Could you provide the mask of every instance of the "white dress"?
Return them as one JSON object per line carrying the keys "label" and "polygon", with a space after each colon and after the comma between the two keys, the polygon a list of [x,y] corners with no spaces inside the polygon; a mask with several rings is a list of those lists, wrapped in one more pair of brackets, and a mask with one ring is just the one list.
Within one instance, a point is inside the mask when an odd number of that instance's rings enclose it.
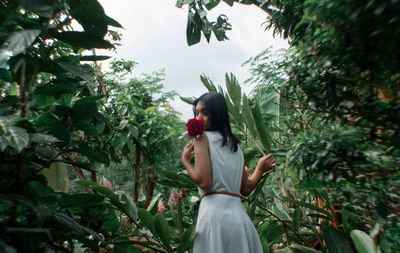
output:
{"label": "white dress", "polygon": [[[193,252],[196,253],[263,253],[259,237],[253,224],[246,212],[239,197],[223,194],[213,194],[204,197],[201,201],[196,226],[196,231]],[[231,152],[229,145],[221,146],[222,142],[222,137],[220,133],[208,131],[206,133],[209,143],[212,173],[212,190],[217,192],[221,191],[239,193],[241,185],[244,162],[243,154],[239,147],[237,152]],[[200,188],[198,188],[201,197],[205,192]]]}

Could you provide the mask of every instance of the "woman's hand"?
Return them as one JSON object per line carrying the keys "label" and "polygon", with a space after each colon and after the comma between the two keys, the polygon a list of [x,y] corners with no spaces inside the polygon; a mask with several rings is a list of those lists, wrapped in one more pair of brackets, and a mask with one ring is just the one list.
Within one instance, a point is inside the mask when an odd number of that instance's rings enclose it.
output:
{"label": "woman's hand", "polygon": [[181,159],[183,163],[188,162],[190,162],[190,160],[192,156],[192,154],[194,150],[194,144],[195,143],[191,142],[189,143],[185,146],[183,150]]}
{"label": "woman's hand", "polygon": [[260,158],[257,164],[256,169],[256,170],[260,170],[263,173],[267,172],[271,170],[275,167],[276,163],[274,159],[271,154],[267,154]]}

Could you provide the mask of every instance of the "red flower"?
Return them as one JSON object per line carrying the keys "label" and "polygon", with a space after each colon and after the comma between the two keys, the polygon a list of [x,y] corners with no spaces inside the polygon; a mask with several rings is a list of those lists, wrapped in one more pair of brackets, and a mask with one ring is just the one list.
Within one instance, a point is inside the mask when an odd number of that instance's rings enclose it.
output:
{"label": "red flower", "polygon": [[202,135],[205,130],[205,123],[204,119],[200,118],[201,119],[192,118],[191,120],[190,118],[186,124],[186,127],[188,132],[188,136],[191,137],[195,137],[198,135]]}

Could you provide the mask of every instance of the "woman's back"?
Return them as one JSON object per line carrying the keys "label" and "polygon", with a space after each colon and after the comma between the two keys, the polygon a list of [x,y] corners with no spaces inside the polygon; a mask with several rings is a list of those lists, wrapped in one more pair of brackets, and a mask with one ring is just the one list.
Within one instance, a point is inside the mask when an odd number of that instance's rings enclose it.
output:
{"label": "woman's back", "polygon": [[[240,189],[243,171],[244,160],[242,152],[239,147],[235,153],[231,151],[230,145],[226,144],[227,145],[222,146],[222,135],[218,132],[212,131],[205,132],[208,139],[209,145],[210,157],[211,163],[212,181],[212,185],[211,192],[230,192],[239,193]],[[203,195],[205,192],[200,188],[198,188],[200,195]]]}

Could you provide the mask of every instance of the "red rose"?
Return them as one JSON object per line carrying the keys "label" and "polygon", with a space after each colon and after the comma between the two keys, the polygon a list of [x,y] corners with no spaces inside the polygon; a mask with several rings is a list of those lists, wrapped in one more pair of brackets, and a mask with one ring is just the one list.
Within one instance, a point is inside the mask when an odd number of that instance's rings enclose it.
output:
{"label": "red rose", "polygon": [[191,120],[190,118],[186,124],[186,127],[188,132],[188,136],[191,137],[195,137],[198,135],[202,135],[205,130],[205,123],[204,119],[199,118],[201,119],[192,118]]}

